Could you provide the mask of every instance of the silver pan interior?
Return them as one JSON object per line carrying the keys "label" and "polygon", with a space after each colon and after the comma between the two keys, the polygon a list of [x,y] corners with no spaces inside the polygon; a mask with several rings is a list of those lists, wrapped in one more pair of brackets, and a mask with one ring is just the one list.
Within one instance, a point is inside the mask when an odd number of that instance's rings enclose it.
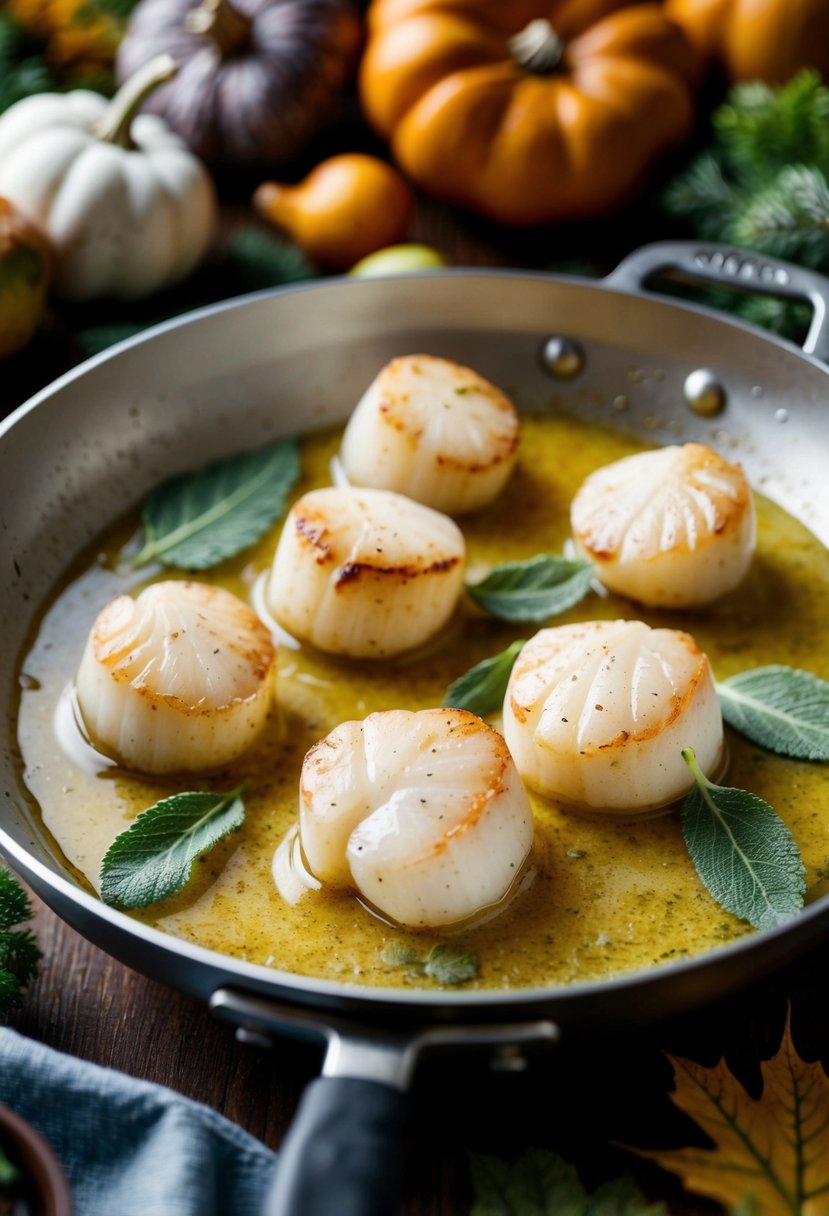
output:
{"label": "silver pan interior", "polygon": [[[398,279],[339,280],[245,298],[175,321],[83,365],[29,402],[0,428],[0,528],[2,535],[0,686],[4,705],[14,707],[18,661],[35,615],[71,558],[100,531],[102,524],[142,498],[161,478],[217,456],[344,418],[383,363],[396,354],[426,351],[468,363],[505,388],[525,410],[564,410],[624,428],[657,444],[700,438],[743,463],[753,483],[829,541],[829,375],[825,367],[788,344],[689,306],[627,294],[605,286],[529,274],[450,272]],[[12,710],[3,733],[0,846],[13,865],[57,912],[95,942],[139,969],[206,998],[223,984],[312,1008],[417,1019],[469,1016],[492,1018],[543,1009],[561,1022],[628,1021],[670,1012],[732,988],[804,947],[829,926],[829,904],[820,900],[787,929],[755,935],[701,958],[605,983],[509,994],[400,994],[303,979],[223,958],[146,928],[97,902],[74,883],[41,835],[18,773]],[[683,401],[684,381],[697,368],[713,368],[726,391],[726,407],[715,419],[696,416]],[[571,380],[556,380],[542,367],[539,352],[551,334],[577,339],[586,355],[583,370]]]}

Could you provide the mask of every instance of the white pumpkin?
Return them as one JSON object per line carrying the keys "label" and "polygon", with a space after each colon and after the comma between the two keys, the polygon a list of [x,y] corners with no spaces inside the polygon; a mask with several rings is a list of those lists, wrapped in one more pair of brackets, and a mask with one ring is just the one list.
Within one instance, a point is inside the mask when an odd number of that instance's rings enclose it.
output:
{"label": "white pumpkin", "polygon": [[201,259],[213,235],[216,213],[215,191],[207,171],[159,117],[134,113],[149,91],[176,70],[171,57],[163,56],[129,81],[112,101],[88,90],[30,96],[13,105],[0,118],[0,193],[45,231],[55,250],[54,294],[73,301],[105,297],[137,299],[183,279]]}

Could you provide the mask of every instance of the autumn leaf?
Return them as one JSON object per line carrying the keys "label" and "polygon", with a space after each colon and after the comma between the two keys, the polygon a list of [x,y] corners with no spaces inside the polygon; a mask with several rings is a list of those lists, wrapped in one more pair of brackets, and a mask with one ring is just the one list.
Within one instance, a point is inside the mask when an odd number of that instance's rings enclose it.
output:
{"label": "autumn leaf", "polygon": [[820,1063],[805,1063],[798,1055],[792,1042],[789,1016],[777,1056],[761,1064],[763,1087],[760,1099],[753,1099],[721,1060],[713,1069],[671,1056],[675,1077],[674,1103],[703,1129],[713,1142],[713,1147],[634,1151],[679,1175],[685,1188],[742,1211],[751,1210],[750,1199],[762,1216],[829,1216],[829,1081]]}

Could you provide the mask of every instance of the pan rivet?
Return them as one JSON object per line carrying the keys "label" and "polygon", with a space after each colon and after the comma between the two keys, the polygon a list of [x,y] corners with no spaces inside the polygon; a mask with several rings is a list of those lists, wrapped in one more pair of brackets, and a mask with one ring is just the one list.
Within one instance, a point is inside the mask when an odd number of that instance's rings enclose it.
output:
{"label": "pan rivet", "polygon": [[706,417],[711,417],[721,412],[725,406],[726,396],[723,386],[714,373],[708,369],[700,368],[692,372],[686,377],[683,387],[683,394],[685,402],[694,413]]}
{"label": "pan rivet", "polygon": [[583,349],[578,342],[563,335],[554,335],[547,339],[542,348],[540,356],[541,365],[546,372],[557,379],[569,379],[575,377],[583,368],[585,361],[585,355]]}

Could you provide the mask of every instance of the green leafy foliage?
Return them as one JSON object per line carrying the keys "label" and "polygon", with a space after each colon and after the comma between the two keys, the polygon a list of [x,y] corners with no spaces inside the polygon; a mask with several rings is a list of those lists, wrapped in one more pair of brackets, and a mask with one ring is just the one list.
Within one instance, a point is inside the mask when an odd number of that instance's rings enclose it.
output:
{"label": "green leafy foliage", "polygon": [[775,665],[747,670],[717,685],[717,690],[724,719],[735,729],[760,746],[778,754],[799,759],[829,761],[829,683],[806,671]]}
{"label": "green leafy foliage", "polygon": [[41,954],[33,933],[29,930],[17,927],[31,918],[32,911],[29,899],[22,887],[6,869],[0,866],[0,1015],[17,1005],[24,987],[33,977]]}
{"label": "green leafy foliage", "polygon": [[478,961],[475,955],[459,946],[441,943],[435,944],[424,958],[411,947],[403,943],[394,941],[386,945],[382,953],[382,959],[388,966],[406,968],[416,975],[425,975],[441,985],[450,986],[462,984],[475,978],[478,972]]}
{"label": "green leafy foliage", "polygon": [[475,665],[450,685],[444,696],[443,705],[449,708],[464,709],[483,717],[500,709],[503,702],[513,665],[525,643],[525,639],[519,639],[495,656],[483,660]]}
{"label": "green leafy foliage", "polygon": [[550,554],[540,554],[524,561],[504,563],[497,566],[480,582],[466,585],[467,594],[490,615],[511,622],[540,622],[565,611],[582,600],[588,592],[593,574],[592,564],[579,559],[572,559]]}
{"label": "green leafy foliage", "polygon": [[[712,117],[712,141],[669,186],[662,201],[667,212],[688,222],[698,237],[748,248],[820,270],[829,270],[829,90],[815,71],[803,70],[782,88],[755,81],[735,86]],[[778,303],[775,309],[758,310],[755,302],[731,295],[727,306],[754,323],[761,323],[789,336],[802,331],[802,313],[793,312],[798,306]]]}
{"label": "green leafy foliage", "polygon": [[124,909],[142,908],[166,899],[183,888],[190,878],[194,862],[226,836],[240,827],[244,819],[243,786],[226,793],[185,792],[163,799],[139,815],[130,827],[116,837],[103,859],[101,871],[101,894],[105,903]]}
{"label": "green leafy foliage", "polygon": [[17,21],[6,13],[0,13],[0,113],[24,98],[40,92],[54,90],[57,85],[47,66],[40,43]]}
{"label": "green leafy foliage", "polygon": [[284,511],[287,495],[299,476],[300,466],[298,444],[293,440],[281,440],[269,446],[212,463],[196,473],[176,476],[162,483],[146,501],[142,514],[145,537],[144,546],[131,562],[135,568],[156,560],[165,565],[191,570],[204,570],[241,551],[256,541]]}
{"label": "green leafy foliage", "polygon": [[20,1181],[22,1176],[17,1168],[7,1155],[1,1145],[0,1148],[0,1190],[7,1189],[11,1187]]}
{"label": "green leafy foliage", "polygon": [[695,778],[695,786],[684,802],[682,810],[682,826],[688,852],[702,881],[712,896],[723,908],[757,928],[772,928],[787,922],[802,909],[805,889],[804,868],[797,846],[787,827],[768,803],[756,795],[740,789],[719,786],[709,781],[701,772],[692,749],[686,748],[682,753]]}
{"label": "green leafy foliage", "polygon": [[661,1203],[649,1203],[631,1178],[625,1177],[606,1183],[590,1194],[585,1190],[574,1166],[551,1150],[534,1148],[528,1150],[513,1164],[492,1156],[472,1155],[470,1171],[475,1198],[471,1216],[667,1216],[667,1207]]}

